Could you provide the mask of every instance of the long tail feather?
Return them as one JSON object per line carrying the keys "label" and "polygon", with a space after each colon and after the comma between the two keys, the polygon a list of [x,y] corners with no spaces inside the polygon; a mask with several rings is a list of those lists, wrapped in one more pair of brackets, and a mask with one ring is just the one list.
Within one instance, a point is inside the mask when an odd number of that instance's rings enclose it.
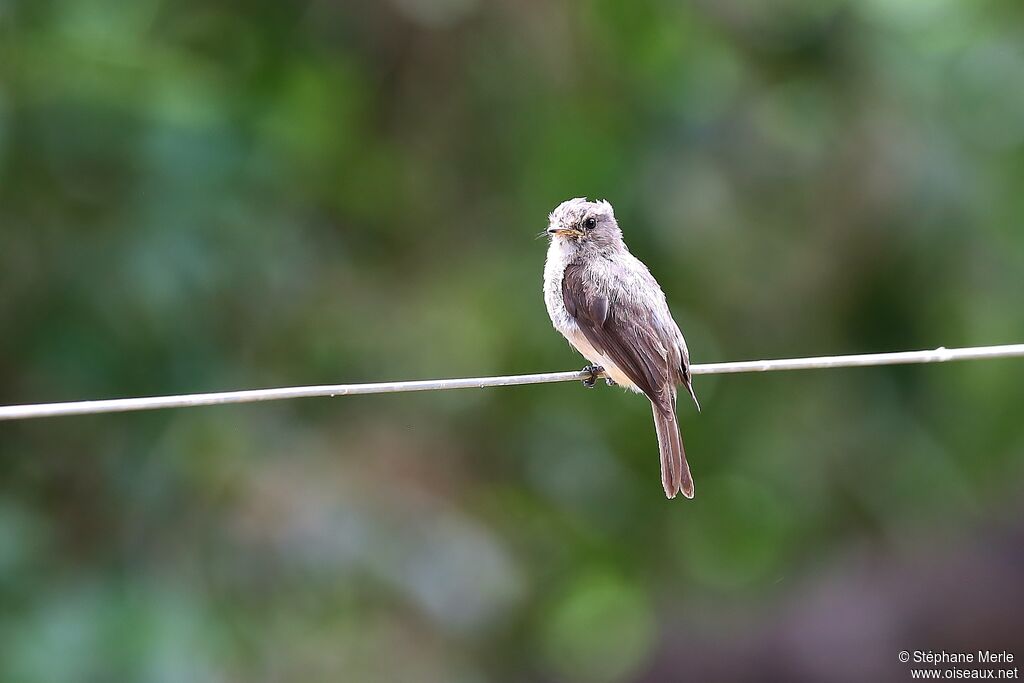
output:
{"label": "long tail feather", "polygon": [[658,438],[661,463],[663,487],[668,498],[674,498],[677,493],[681,492],[687,498],[693,498],[693,482],[686,459],[678,424],[675,413],[662,409],[652,403],[652,409]]}

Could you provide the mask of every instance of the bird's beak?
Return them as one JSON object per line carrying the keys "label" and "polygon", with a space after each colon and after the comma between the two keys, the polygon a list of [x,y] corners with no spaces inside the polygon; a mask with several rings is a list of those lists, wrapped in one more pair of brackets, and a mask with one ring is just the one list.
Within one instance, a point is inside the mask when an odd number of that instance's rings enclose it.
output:
{"label": "bird's beak", "polygon": [[578,230],[551,225],[547,230],[547,234],[552,235],[572,236],[579,237],[584,234]]}

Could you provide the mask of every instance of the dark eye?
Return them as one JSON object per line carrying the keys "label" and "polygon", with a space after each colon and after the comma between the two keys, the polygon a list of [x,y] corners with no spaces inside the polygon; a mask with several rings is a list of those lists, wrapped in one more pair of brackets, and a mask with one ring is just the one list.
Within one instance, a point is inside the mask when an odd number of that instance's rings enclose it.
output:
{"label": "dark eye", "polygon": [[584,221],[584,225],[587,230],[590,230],[596,227],[596,219],[593,217],[589,217]]}

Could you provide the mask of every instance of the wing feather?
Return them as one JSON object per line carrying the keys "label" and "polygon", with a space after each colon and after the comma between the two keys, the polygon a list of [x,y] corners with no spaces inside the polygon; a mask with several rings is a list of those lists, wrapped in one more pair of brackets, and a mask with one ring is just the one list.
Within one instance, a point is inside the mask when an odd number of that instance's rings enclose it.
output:
{"label": "wing feather", "polygon": [[666,347],[660,340],[649,312],[623,301],[610,301],[604,295],[588,293],[582,274],[582,266],[570,263],[563,276],[562,290],[564,305],[586,338],[595,349],[609,358],[662,411],[671,413],[675,382],[672,375]]}

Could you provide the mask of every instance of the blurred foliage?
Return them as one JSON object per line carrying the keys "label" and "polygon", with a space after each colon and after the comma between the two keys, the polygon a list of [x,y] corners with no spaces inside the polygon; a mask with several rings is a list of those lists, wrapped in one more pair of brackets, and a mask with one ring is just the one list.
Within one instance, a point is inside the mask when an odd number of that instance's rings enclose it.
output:
{"label": "blurred foliage", "polygon": [[[539,290],[545,243],[532,239],[558,201],[581,194],[611,200],[630,245],[660,279],[697,362],[1024,341],[1024,6],[1015,1],[833,0],[549,3],[431,0],[270,2],[0,0],[0,403],[15,403],[311,383],[486,375],[577,368],[585,363],[549,327]],[[692,502],[663,499],[648,405],[619,391],[564,385],[294,402],[4,424],[0,431],[0,673],[2,681],[204,680],[673,680],[693,666],[712,680],[759,677],[706,660],[775,634],[773,610],[798,614],[810,591],[854,555],[881,567],[912,562],[907,585],[928,585],[948,563],[927,553],[1016,511],[1024,460],[1020,363],[997,362],[697,379],[704,412],[680,409],[698,496]],[[814,649],[824,658],[858,641],[875,622],[830,611],[850,632],[816,628],[771,649],[776,660]],[[957,592],[1021,584],[1021,573],[990,577],[971,564]],[[897,649],[939,644],[883,641],[856,662],[894,662]],[[773,680],[822,680],[795,666]],[[977,618],[997,624],[998,599]],[[882,624],[895,623],[895,607],[878,608]]]}

